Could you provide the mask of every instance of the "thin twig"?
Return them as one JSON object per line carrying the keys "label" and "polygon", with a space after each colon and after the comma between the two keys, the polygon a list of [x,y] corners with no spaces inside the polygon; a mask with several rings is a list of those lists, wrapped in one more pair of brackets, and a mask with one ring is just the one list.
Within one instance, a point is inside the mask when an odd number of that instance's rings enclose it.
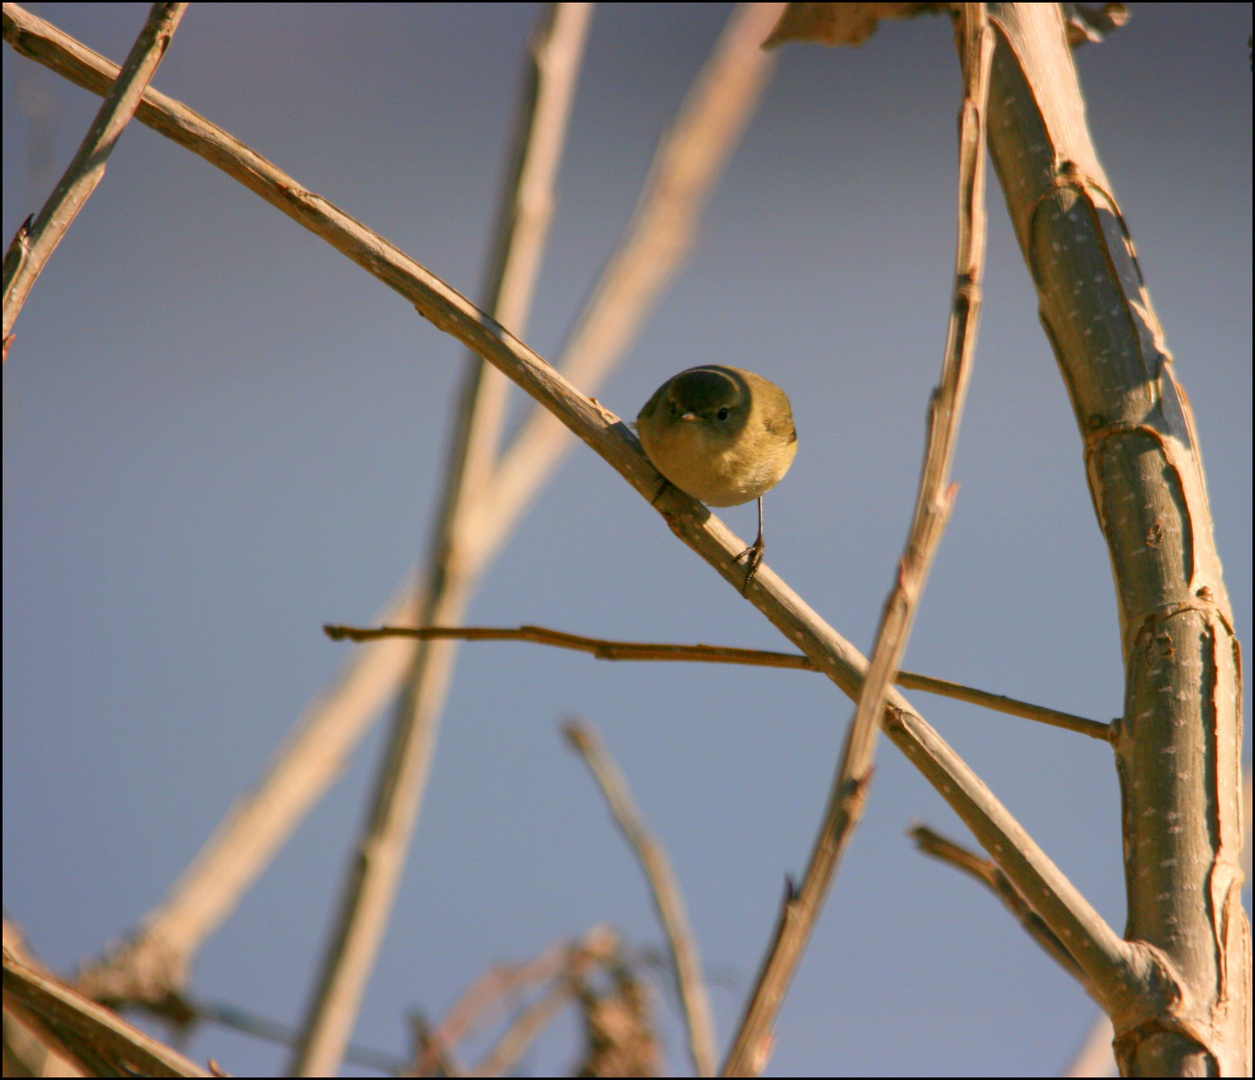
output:
{"label": "thin twig", "polygon": [[[192,1007],[196,1021],[216,1024],[236,1032],[290,1048],[295,1047],[299,1033],[295,1025],[274,1021],[234,1005],[220,1003],[188,1002]],[[350,1043],[345,1052],[345,1061],[388,1075],[400,1075],[407,1065],[406,1059],[365,1045]]]}
{"label": "thin twig", "polygon": [[404,1068],[397,1075],[426,1076],[430,1075],[445,1076],[465,1076],[467,1071],[464,1065],[455,1056],[451,1048],[440,1041],[438,1035],[430,1026],[422,1014],[413,1012],[409,1018],[414,1050],[412,1057],[419,1065],[414,1068]]}
{"label": "thin twig", "polygon": [[[609,963],[618,954],[619,942],[616,934],[605,925],[597,925],[580,939],[555,944],[527,963],[495,966],[468,988],[449,1009],[439,1027],[426,1031],[409,1075],[430,1075],[439,1064],[437,1058],[451,1054],[451,1050],[487,1021],[497,1009],[507,1007],[510,999],[546,982],[555,981],[570,995],[570,980],[591,966]],[[482,1062],[476,1071],[484,1069],[486,1064]],[[488,1056],[495,1060],[495,1051]]]}
{"label": "thin twig", "polygon": [[33,285],[70,226],[104,176],[108,158],[134,112],[159,65],[186,10],[188,3],[156,3],[69,166],[36,217],[21,224],[3,263],[3,300],[2,331],[5,358],[11,341],[12,328]]}
{"label": "thin twig", "polygon": [[[806,655],[735,647],[629,642],[581,636],[534,625],[506,628],[425,626],[417,628],[384,625],[373,629],[327,623],[323,628],[330,639],[369,642],[400,638],[436,639],[447,638],[471,641],[524,641],[585,652],[606,661],[656,661],[722,663],[820,672],[819,666]],[[1109,724],[945,680],[902,670],[893,679],[897,685],[962,701],[1107,741],[1110,730]]]}
{"label": "thin twig", "polygon": [[774,1021],[818,918],[842,855],[862,817],[872,776],[876,738],[892,684],[906,646],[931,564],[950,514],[956,489],[948,481],[976,342],[986,233],[984,208],[985,118],[994,41],[983,3],[963,4],[961,19],[961,55],[966,87],[960,115],[959,226],[953,301],[940,384],[933,394],[929,416],[928,445],[912,523],[894,585],[885,604],[877,639],[808,868],[800,888],[785,897],[778,923],[725,1067],[725,1074],[738,1076],[761,1073],[771,1055]]}
{"label": "thin twig", "polygon": [[552,983],[541,997],[523,1009],[514,1019],[490,1051],[468,1074],[476,1076],[500,1076],[513,1069],[530,1045],[564,1005],[575,996],[570,980],[565,979]]}
{"label": "thin twig", "polygon": [[971,851],[924,826],[916,826],[908,832],[920,850],[975,878],[997,895],[1035,941],[1072,976],[1092,994],[1085,976],[1068,950],[1026,901],[1021,893],[992,860]]}
{"label": "thin twig", "polygon": [[628,788],[626,780],[602,745],[593,727],[578,721],[570,721],[562,728],[568,740],[584,759],[598,783],[616,821],[639,861],[649,883],[656,909],[664,927],[672,958],[672,966],[685,1016],[691,1057],[698,1076],[714,1076],[716,1067],[714,1025],[699,956],[688,921],[679,887],[662,846],[647,828]]}

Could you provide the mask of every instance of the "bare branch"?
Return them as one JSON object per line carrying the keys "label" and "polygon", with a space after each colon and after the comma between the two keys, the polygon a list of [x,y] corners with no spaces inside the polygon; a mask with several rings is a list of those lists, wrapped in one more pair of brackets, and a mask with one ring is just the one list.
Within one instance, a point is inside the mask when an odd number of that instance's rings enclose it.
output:
{"label": "bare branch", "polygon": [[[368,642],[400,638],[434,639],[445,638],[472,641],[524,641],[585,652],[606,661],[666,661],[737,664],[819,672],[818,664],[802,654],[719,646],[629,642],[577,635],[533,625],[509,628],[423,626],[418,628],[394,626],[363,628],[329,624],[322,629],[333,640]],[[963,701],[996,711],[1016,716],[1108,741],[1110,724],[925,675],[899,670],[893,681],[897,685]]]}

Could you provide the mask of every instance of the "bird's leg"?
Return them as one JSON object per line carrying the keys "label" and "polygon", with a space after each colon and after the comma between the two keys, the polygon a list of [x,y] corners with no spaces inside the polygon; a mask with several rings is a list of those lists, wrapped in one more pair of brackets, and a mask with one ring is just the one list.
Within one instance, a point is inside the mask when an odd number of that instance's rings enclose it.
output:
{"label": "bird's leg", "polygon": [[761,495],[757,500],[759,521],[758,534],[755,543],[747,548],[736,557],[737,562],[744,557],[748,557],[746,577],[741,591],[743,596],[747,595],[748,588],[763,560],[765,548],[765,542],[763,536],[763,503]]}

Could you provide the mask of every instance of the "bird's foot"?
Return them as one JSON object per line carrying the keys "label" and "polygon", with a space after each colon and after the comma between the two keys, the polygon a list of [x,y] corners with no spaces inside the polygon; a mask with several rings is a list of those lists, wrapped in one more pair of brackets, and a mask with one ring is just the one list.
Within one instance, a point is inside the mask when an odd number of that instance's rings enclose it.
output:
{"label": "bird's foot", "polygon": [[742,588],[742,595],[746,597],[749,586],[764,558],[765,545],[761,534],[754,544],[748,547],[738,555],[734,561],[739,561],[743,558],[747,558],[747,572]]}

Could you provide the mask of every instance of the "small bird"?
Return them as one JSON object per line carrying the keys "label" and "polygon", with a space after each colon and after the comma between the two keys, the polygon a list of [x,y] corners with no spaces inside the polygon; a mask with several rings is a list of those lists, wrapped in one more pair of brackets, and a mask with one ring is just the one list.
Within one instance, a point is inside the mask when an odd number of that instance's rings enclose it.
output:
{"label": "small bird", "polygon": [[636,417],[640,441],[651,462],[670,483],[687,494],[714,507],[734,506],[758,499],[759,525],[757,541],[736,558],[748,556],[748,569],[742,592],[744,596],[762,560],[764,551],[762,495],[775,486],[790,468],[798,447],[789,398],[778,386],[750,371],[720,364],[688,368],[661,385]]}

